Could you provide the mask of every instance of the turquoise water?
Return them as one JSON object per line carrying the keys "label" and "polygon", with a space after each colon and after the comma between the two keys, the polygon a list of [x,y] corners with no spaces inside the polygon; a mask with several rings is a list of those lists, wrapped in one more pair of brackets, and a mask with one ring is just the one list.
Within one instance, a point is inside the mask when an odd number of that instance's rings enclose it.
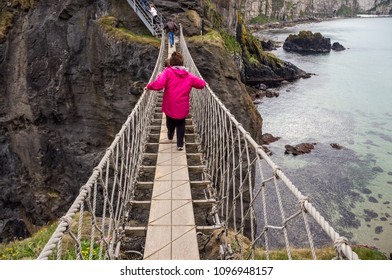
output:
{"label": "turquoise water", "polygon": [[[289,61],[307,72],[314,74],[310,79],[303,79],[279,88],[280,96],[276,98],[264,98],[259,106],[259,110],[263,118],[263,133],[269,133],[282,138],[269,146],[273,153],[272,158],[305,195],[309,195],[317,208],[339,233],[349,237],[352,242],[376,246],[389,255],[392,251],[392,18],[361,18],[336,20],[300,25],[280,30],[272,30],[256,36],[283,42],[288,35],[304,30],[319,32],[325,37],[331,38],[331,43],[338,41],[348,50],[321,55],[304,55],[285,52],[281,47],[273,53],[283,60]],[[296,145],[305,142],[318,143],[312,153],[295,157],[284,154],[284,144]],[[342,150],[332,149],[330,143],[337,143],[343,146]]]}

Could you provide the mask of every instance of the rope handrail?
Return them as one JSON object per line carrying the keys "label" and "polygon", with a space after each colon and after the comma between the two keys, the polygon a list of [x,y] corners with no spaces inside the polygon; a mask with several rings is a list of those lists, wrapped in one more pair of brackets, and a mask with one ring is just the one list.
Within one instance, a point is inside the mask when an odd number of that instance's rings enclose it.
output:
{"label": "rope handrail", "polygon": [[[86,184],[81,187],[79,194],[67,212],[61,219],[56,229],[38,257],[38,259],[47,259],[52,256],[57,246],[57,259],[63,258],[63,238],[67,233],[75,241],[76,259],[92,258],[105,259],[116,259],[115,252],[121,233],[119,229],[124,222],[129,207],[128,203],[134,194],[136,180],[140,167],[145,144],[149,132],[147,128],[150,123],[157,100],[157,94],[148,94],[144,91],[142,95],[120,130],[99,163],[94,169]],[[160,50],[150,82],[162,71],[164,57],[166,49],[164,35],[161,41]],[[78,212],[78,222],[77,237],[73,234],[71,226]],[[83,211],[89,212],[90,225],[86,226],[87,222],[82,218],[87,215]],[[83,255],[82,248],[88,246],[90,251],[89,256]],[[90,228],[90,237],[82,236],[82,231],[86,231],[86,227]],[[93,248],[99,246],[99,254],[93,255]],[[73,258],[69,255],[64,258]],[[85,245],[88,239],[89,245]],[[88,209],[84,209],[86,204]]]}
{"label": "rope handrail", "polygon": [[[336,232],[307,199],[294,185],[236,119],[215,94],[208,85],[201,92],[194,92],[191,99],[193,119],[199,136],[209,174],[213,179],[218,195],[217,200],[226,200],[221,205],[220,213],[226,227],[234,229],[236,235],[243,234],[251,237],[251,247],[250,258],[254,257],[256,244],[264,246],[268,259],[271,238],[268,229],[279,229],[282,235],[281,240],[273,240],[275,247],[284,245],[287,250],[288,259],[291,259],[288,224],[293,223],[291,231],[296,231],[299,226],[297,220],[301,217],[305,225],[307,240],[312,252],[312,257],[316,260],[314,238],[310,229],[315,226],[307,220],[309,216],[317,223],[333,242],[339,258],[358,259],[357,254],[353,252],[346,238],[342,237]],[[202,77],[193,60],[184,38],[182,26],[180,26],[180,45],[186,65],[190,71]],[[273,203],[277,203],[280,215],[267,213],[273,211],[266,206]],[[289,203],[293,204],[295,211],[288,219],[285,212],[293,211],[287,207]],[[270,179],[265,179],[264,169],[270,169]],[[295,197],[287,202],[288,191]],[[275,190],[274,198],[269,193]],[[271,225],[274,221],[278,226]],[[244,204],[248,204],[248,210]],[[240,210],[236,206],[240,204]],[[301,240],[302,245],[306,242]],[[281,192],[285,192],[284,197]],[[282,182],[284,186],[280,186]]]}
{"label": "rope handrail", "polygon": [[[212,206],[210,213],[214,218],[217,226],[223,226],[227,235],[230,230],[234,231],[237,252],[243,258],[254,259],[258,253],[258,248],[262,247],[266,258],[269,259],[272,249],[285,247],[288,259],[293,259],[292,249],[295,245],[301,247],[309,245],[313,259],[317,258],[315,249],[320,236],[332,240],[338,258],[359,259],[348,243],[347,238],[340,236],[329,224],[301,192],[293,184],[236,119],[207,85],[203,90],[191,94],[192,117],[205,164],[205,175],[211,182],[212,194],[218,203]],[[135,186],[142,163],[145,146],[154,109],[158,99],[156,94],[149,94],[145,91],[99,163],[94,169],[86,184],[81,187],[79,194],[66,214],[61,218],[57,227],[37,259],[55,258],[60,259],[118,259],[125,226],[132,209],[131,201],[135,198]],[[190,54],[180,24],[180,47],[189,71],[201,76]],[[160,51],[150,81],[156,78],[162,69],[165,52],[165,36],[162,36]],[[221,251],[229,258],[232,251],[228,243]],[[75,252],[70,254],[69,243],[73,243]],[[249,240],[249,244],[241,237],[246,236]],[[77,227],[72,227],[72,223],[77,223]]]}

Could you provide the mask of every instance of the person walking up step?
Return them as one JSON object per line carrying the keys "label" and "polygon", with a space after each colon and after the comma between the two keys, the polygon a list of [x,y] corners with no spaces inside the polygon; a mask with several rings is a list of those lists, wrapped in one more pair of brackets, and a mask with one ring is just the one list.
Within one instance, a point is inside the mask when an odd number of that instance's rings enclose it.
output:
{"label": "person walking up step", "polygon": [[164,28],[165,31],[168,32],[169,37],[170,47],[173,47],[174,43],[174,36],[176,31],[177,33],[178,28],[176,24],[173,20],[174,19],[169,18],[169,20],[165,23]]}
{"label": "person walking up step", "polygon": [[152,17],[152,21],[153,25],[157,24],[158,22],[157,17],[158,19],[158,13],[156,9],[154,4],[150,4],[150,12]]}

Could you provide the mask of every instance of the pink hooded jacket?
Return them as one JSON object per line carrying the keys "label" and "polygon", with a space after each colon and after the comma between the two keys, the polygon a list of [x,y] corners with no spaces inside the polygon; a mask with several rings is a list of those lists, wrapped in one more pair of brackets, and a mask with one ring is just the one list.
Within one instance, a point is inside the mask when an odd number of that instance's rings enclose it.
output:
{"label": "pink hooded jacket", "polygon": [[160,90],[165,89],[164,92],[162,106],[162,111],[168,116],[175,119],[181,119],[186,118],[189,112],[190,104],[190,92],[192,88],[202,89],[206,86],[206,82],[189,72],[182,66],[175,66],[171,67],[169,66],[164,69],[155,80],[147,85],[147,89],[154,90]]}

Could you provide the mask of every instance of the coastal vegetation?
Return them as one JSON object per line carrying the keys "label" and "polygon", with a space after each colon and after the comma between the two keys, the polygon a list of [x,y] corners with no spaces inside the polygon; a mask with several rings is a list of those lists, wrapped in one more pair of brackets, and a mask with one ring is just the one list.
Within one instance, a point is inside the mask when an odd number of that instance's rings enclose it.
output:
{"label": "coastal vegetation", "polygon": [[[237,13],[237,28],[235,32],[235,36],[231,35],[226,31],[222,28],[222,24],[223,20],[221,14],[216,11],[216,8],[213,3],[209,0],[203,0],[203,5],[205,14],[211,22],[213,26],[219,33],[223,34],[222,37],[224,39],[225,45],[230,52],[240,52],[244,60],[248,61],[250,64],[255,65],[267,62],[267,64],[278,64],[282,65],[282,63],[275,55],[268,53],[264,52],[260,42],[248,29],[244,21],[243,16],[239,10]],[[260,14],[260,21],[267,19]]]}
{"label": "coastal vegetation", "polygon": [[14,22],[14,20],[17,15],[19,11],[19,8],[23,10],[23,11],[27,11],[38,3],[38,0],[13,0],[15,1],[11,1],[7,2],[6,7],[0,7],[1,8],[0,15],[0,44],[4,42],[10,29],[11,29]]}
{"label": "coastal vegetation", "polygon": [[[57,223],[53,223],[43,227],[29,238],[22,240],[16,240],[9,243],[0,244],[0,260],[9,260],[36,259],[57,227]],[[249,256],[251,243],[248,239],[242,236],[235,237],[234,233],[230,231],[227,239],[231,243],[234,253],[233,257],[237,259],[245,259]],[[356,252],[361,260],[387,260],[386,255],[376,248],[360,245],[352,246],[354,252]],[[94,247],[90,251],[89,231],[82,232],[81,249],[81,253],[84,259],[88,259],[91,251],[94,260],[98,258],[99,250],[99,245],[94,242]],[[75,259],[74,241],[67,235],[63,239],[62,245],[64,254],[63,259]],[[298,248],[291,248],[292,260],[307,260],[312,259],[312,254],[310,249]],[[334,247],[323,247],[316,250],[317,259],[322,260],[332,260],[336,255]],[[285,249],[273,250],[269,252],[269,260],[288,260],[287,253]],[[268,259],[264,248],[255,248],[255,259],[263,260]],[[78,224],[78,217],[77,215],[71,229],[73,232]],[[84,217],[84,227],[89,227],[90,218]],[[236,239],[241,241],[242,247],[240,249],[235,241]],[[212,244],[215,250],[217,244]]]}
{"label": "coastal vegetation", "polygon": [[[53,222],[45,226],[44,226],[30,237],[22,240],[17,240],[7,243],[0,243],[0,260],[10,260],[33,259],[37,258],[58,226],[58,222]],[[90,248],[91,244],[90,240],[91,224],[91,216],[87,212],[82,215],[84,216],[82,226],[80,250],[83,259],[89,259],[91,253],[92,255],[92,259],[98,259],[99,249],[99,243],[95,241],[92,250]],[[75,245],[75,241],[71,238],[69,234],[63,235],[62,244],[62,253],[63,251],[62,259],[68,260],[76,259]],[[74,220],[69,230],[69,231],[76,232],[79,225],[79,213],[74,218]],[[55,256],[54,254],[48,258],[53,260]],[[100,239],[96,233],[96,240]]]}
{"label": "coastal vegetation", "polygon": [[14,15],[14,13],[9,11],[1,11],[0,14],[0,43],[3,43],[6,39],[8,32],[11,27],[13,23]]}
{"label": "coastal vegetation", "polygon": [[204,9],[204,13],[206,17],[210,20],[214,27],[221,30],[223,21],[221,14],[217,11],[215,6],[212,2],[211,0],[203,0],[202,3]]}
{"label": "coastal vegetation", "polygon": [[256,17],[251,19],[250,22],[252,24],[264,24],[272,22],[278,22],[278,19],[274,18],[267,17],[267,16],[263,14],[260,14]]}
{"label": "coastal vegetation", "polygon": [[144,44],[148,44],[153,45],[159,48],[160,44],[160,40],[154,37],[149,33],[139,33],[141,32],[136,33],[122,26],[122,25],[116,17],[112,16],[103,16],[98,21],[105,31],[111,37],[116,40],[122,40]]}
{"label": "coastal vegetation", "polygon": [[349,17],[354,16],[356,12],[354,11],[349,7],[345,5],[343,5],[337,10],[336,15],[342,17]]}

